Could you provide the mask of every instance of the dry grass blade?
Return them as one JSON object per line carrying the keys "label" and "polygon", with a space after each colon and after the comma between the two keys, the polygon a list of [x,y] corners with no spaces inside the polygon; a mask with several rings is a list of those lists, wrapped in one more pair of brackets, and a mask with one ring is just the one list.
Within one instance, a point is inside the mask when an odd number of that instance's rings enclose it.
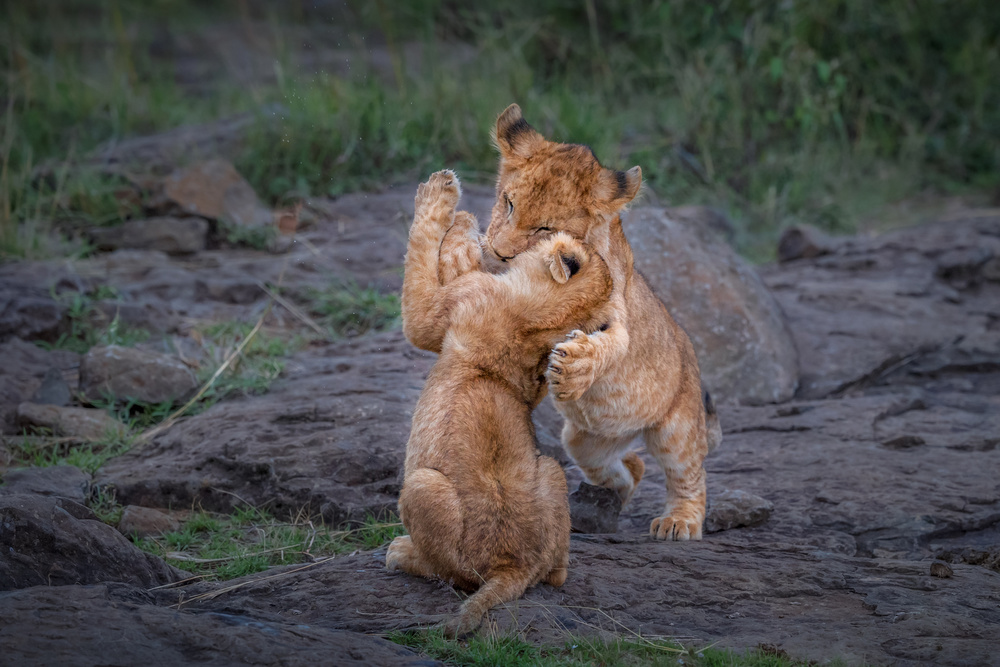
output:
{"label": "dry grass blade", "polygon": [[148,592],[180,586],[203,579],[211,575],[206,574],[202,574],[183,579],[178,581],[154,587],[147,589]]}
{"label": "dry grass blade", "polygon": [[285,308],[291,314],[325,338],[329,338],[328,333],[324,329],[297,306],[271,289],[261,282],[257,282],[257,286],[263,291],[272,299]]}
{"label": "dry grass blade", "polygon": [[322,564],[334,559],[334,555],[281,573],[263,577],[251,579],[213,591],[206,592],[187,599],[183,601],[171,606],[179,609],[182,604],[203,600],[209,600],[224,594],[232,592],[241,588],[265,581],[281,578]]}
{"label": "dry grass blade", "polygon": [[305,553],[296,549],[305,545],[307,543],[303,542],[258,551],[243,553],[230,556],[215,558],[198,558],[182,552],[169,552],[165,554],[164,558],[172,560],[202,564],[227,562],[239,559],[279,552],[300,553]]}
{"label": "dry grass blade", "polygon": [[266,318],[269,314],[274,301],[271,300],[250,332],[227,357],[211,377],[190,400],[155,427],[144,432],[137,437],[135,443],[137,447],[145,444],[171,426],[206,393],[217,380],[234,362],[241,354],[243,350],[261,329]]}

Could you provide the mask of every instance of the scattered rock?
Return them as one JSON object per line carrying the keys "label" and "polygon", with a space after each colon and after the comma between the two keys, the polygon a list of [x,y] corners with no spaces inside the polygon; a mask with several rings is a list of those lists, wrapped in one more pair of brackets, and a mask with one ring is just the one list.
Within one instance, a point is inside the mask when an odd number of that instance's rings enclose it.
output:
{"label": "scattered rock", "polygon": [[124,535],[142,537],[158,536],[164,533],[180,530],[180,522],[168,514],[156,509],[132,505],[124,507],[117,529]]}
{"label": "scattered rock", "polygon": [[580,483],[579,488],[570,494],[569,499],[572,531],[579,533],[615,533],[618,529],[618,518],[622,508],[621,498],[615,490],[592,485],[584,481]]}
{"label": "scattered rock", "polygon": [[64,310],[45,288],[36,284],[6,281],[0,287],[0,341],[6,341],[12,338],[53,341],[58,337]]}
{"label": "scattered rock", "polygon": [[271,226],[274,222],[274,214],[261,203],[250,185],[226,159],[212,159],[177,170],[165,179],[163,185],[163,196],[189,215],[195,215],[243,227]]}
{"label": "scattered rock", "polygon": [[69,369],[79,365],[80,355],[71,352],[59,350],[45,350],[33,344],[17,339],[0,344],[0,419],[0,429],[6,433],[18,433],[16,420],[17,406],[23,402],[27,401],[40,390],[46,376],[52,368]]}
{"label": "scattered rock", "polygon": [[742,490],[732,490],[726,489],[720,493],[710,496],[707,509],[704,529],[705,533],[714,533],[740,527],[758,526],[768,520],[773,510],[773,504],[767,500],[756,495]]}
{"label": "scattered rock", "polygon": [[0,591],[44,585],[90,584],[111,581],[132,583],[147,588],[177,581],[187,575],[154,556],[141,551],[115,529],[103,523],[86,507],[65,499],[31,494],[6,494],[0,496],[0,582]]}
{"label": "scattered rock", "polygon": [[843,244],[811,225],[798,225],[787,228],[782,234],[778,244],[777,254],[779,262],[787,262],[799,259],[816,257],[834,252]]}
{"label": "scattered rock", "polygon": [[120,249],[131,249],[161,251],[171,255],[180,255],[196,253],[205,248],[209,226],[205,219],[197,217],[178,218],[174,217],[157,217],[130,221],[119,226],[92,228],[88,233],[92,242],[99,250],[108,251]]}
{"label": "scattered rock", "polygon": [[197,388],[197,380],[193,372],[180,360],[169,355],[114,345],[92,348],[82,359],[80,369],[80,392],[92,400],[109,395],[119,400],[130,399],[145,403],[158,403],[183,399]]}
{"label": "scattered rock", "polygon": [[65,380],[62,371],[57,368],[52,367],[47,370],[38,389],[32,394],[30,402],[36,404],[45,405],[64,406],[68,405],[72,397],[68,383]]}
{"label": "scattered rock", "polygon": [[946,563],[939,561],[934,561],[930,567],[930,575],[939,578],[951,578],[954,574],[953,569]]}
{"label": "scattered rock", "polygon": [[38,468],[24,468],[12,470],[3,475],[3,485],[0,489],[1,495],[20,494],[34,494],[59,497],[78,503],[84,503],[89,496],[91,476],[78,468],[66,465]]}
{"label": "scattered rock", "polygon": [[638,208],[628,213],[623,223],[635,255],[635,265],[690,337],[698,357],[703,384],[719,402],[771,403],[789,400],[797,387],[798,365],[795,348],[779,307],[752,267],[707,229],[673,220],[666,209]]}
{"label": "scattered rock", "polygon": [[66,667],[90,667],[94,665],[145,665],[151,667],[171,667],[194,664],[215,667],[237,667],[245,665],[270,665],[286,667],[311,667],[321,664],[359,666],[373,665],[426,667],[441,664],[421,657],[406,648],[383,639],[355,632],[301,624],[293,617],[283,621],[263,621],[237,613],[191,611],[155,606],[153,595],[134,585],[116,583],[87,586],[36,587],[0,594],[0,654],[8,665],[58,665]]}
{"label": "scattered rock", "polygon": [[69,437],[87,441],[99,441],[123,436],[127,430],[126,426],[103,410],[91,408],[71,407],[64,407],[53,405],[40,405],[26,402],[19,405],[17,409],[17,422],[20,428],[43,432],[52,435]]}

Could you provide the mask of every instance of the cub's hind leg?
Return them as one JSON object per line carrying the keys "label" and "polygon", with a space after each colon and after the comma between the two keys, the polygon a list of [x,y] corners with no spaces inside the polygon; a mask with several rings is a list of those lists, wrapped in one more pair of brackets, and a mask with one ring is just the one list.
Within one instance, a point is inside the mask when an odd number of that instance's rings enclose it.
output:
{"label": "cub's hind leg", "polygon": [[688,540],[701,540],[706,508],[706,475],[704,467],[704,460],[708,452],[708,441],[700,395],[696,395],[696,401],[684,401],[689,404],[674,411],[666,423],[658,427],[647,430],[644,436],[648,451],[664,467],[667,483],[667,500],[664,514],[651,521],[650,534],[659,539]]}
{"label": "cub's hind leg", "polygon": [[464,580],[461,552],[462,512],[457,492],[448,478],[439,471],[428,468],[418,468],[406,476],[399,498],[399,507],[401,518],[410,535],[394,539],[386,557],[386,566],[391,569],[401,569],[417,576],[437,576],[445,579]]}
{"label": "cub's hind leg", "polygon": [[436,576],[433,566],[419,552],[413,542],[410,535],[397,536],[389,546],[386,555],[386,568],[391,571],[399,570],[415,576],[430,578]]}
{"label": "cub's hind leg", "polygon": [[567,419],[561,437],[567,451],[581,469],[591,484],[616,490],[621,498],[623,505],[628,503],[644,473],[645,465],[635,452],[627,451],[633,436],[615,438],[603,436],[584,430]]}
{"label": "cub's hind leg", "polygon": [[538,456],[538,461],[540,485],[541,515],[548,523],[548,538],[547,545],[551,558],[546,567],[550,568],[543,578],[544,582],[556,587],[561,586],[567,578],[569,557],[570,535],[570,518],[568,500],[568,491],[565,474],[557,461],[547,456]]}

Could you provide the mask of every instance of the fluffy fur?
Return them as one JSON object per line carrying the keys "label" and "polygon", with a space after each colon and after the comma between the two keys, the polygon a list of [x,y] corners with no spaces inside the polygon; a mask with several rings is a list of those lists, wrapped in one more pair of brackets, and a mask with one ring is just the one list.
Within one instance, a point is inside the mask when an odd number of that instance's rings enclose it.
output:
{"label": "fluffy fur", "polygon": [[596,328],[580,328],[553,349],[547,374],[557,407],[566,419],[562,443],[592,483],[616,489],[627,503],[644,472],[644,463],[628,446],[637,435],[643,436],[647,449],[667,473],[667,501],[663,514],[652,521],[649,532],[659,539],[701,539],[706,500],[704,457],[722,438],[710,397],[702,393],[698,363],[689,339],[633,266],[633,254],[621,227],[620,210],[640,192],[642,170],[615,171],[601,166],[589,147],[547,141],[525,121],[518,106],[513,104],[498,117],[495,139],[500,155],[497,196],[486,238],[489,251],[506,262],[560,231],[585,241],[597,229],[610,225],[610,248],[605,254],[614,283],[609,317]]}
{"label": "fluffy fur", "polygon": [[449,636],[464,635],[478,627],[485,612],[496,604],[515,599],[541,580],[558,587],[567,576],[570,523],[565,476],[555,459],[538,454],[530,413],[547,392],[545,374],[551,349],[572,328],[597,326],[613,287],[608,266],[594,249],[564,234],[554,235],[513,261],[509,271],[499,276],[477,270],[481,254],[474,217],[455,210],[460,194],[458,178],[444,170],[419,187],[406,259],[402,306],[405,335],[422,347],[440,352],[416,407],[406,454],[404,484],[398,501],[401,518],[410,535],[394,539],[385,558],[387,567],[426,577],[440,577],[463,589],[478,589],[444,627]]}

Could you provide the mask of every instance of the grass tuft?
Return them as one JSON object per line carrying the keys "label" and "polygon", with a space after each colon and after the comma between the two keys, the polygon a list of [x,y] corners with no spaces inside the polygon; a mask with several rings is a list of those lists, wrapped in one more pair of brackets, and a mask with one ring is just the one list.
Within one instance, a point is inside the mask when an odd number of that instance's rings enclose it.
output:
{"label": "grass tuft", "polygon": [[226,580],[262,571],[272,566],[312,562],[323,557],[347,553],[361,549],[376,549],[386,544],[402,531],[396,516],[388,516],[384,519],[368,518],[362,526],[335,530],[314,522],[302,515],[282,522],[265,510],[248,506],[239,506],[231,516],[199,511],[186,520],[180,530],[155,538],[135,539],[137,546],[164,559],[182,569],[219,580]]}
{"label": "grass tuft", "polygon": [[618,639],[607,641],[595,637],[569,636],[564,645],[535,645],[516,635],[500,635],[481,632],[466,640],[446,640],[439,629],[425,631],[392,632],[387,636],[390,640],[406,646],[447,664],[474,667],[520,667],[594,666],[601,665],[642,666],[649,665],[703,667],[789,667],[812,664],[807,662],[794,660],[782,651],[766,647],[740,652],[712,647],[701,648],[687,647],[675,642],[666,640],[638,640]]}

